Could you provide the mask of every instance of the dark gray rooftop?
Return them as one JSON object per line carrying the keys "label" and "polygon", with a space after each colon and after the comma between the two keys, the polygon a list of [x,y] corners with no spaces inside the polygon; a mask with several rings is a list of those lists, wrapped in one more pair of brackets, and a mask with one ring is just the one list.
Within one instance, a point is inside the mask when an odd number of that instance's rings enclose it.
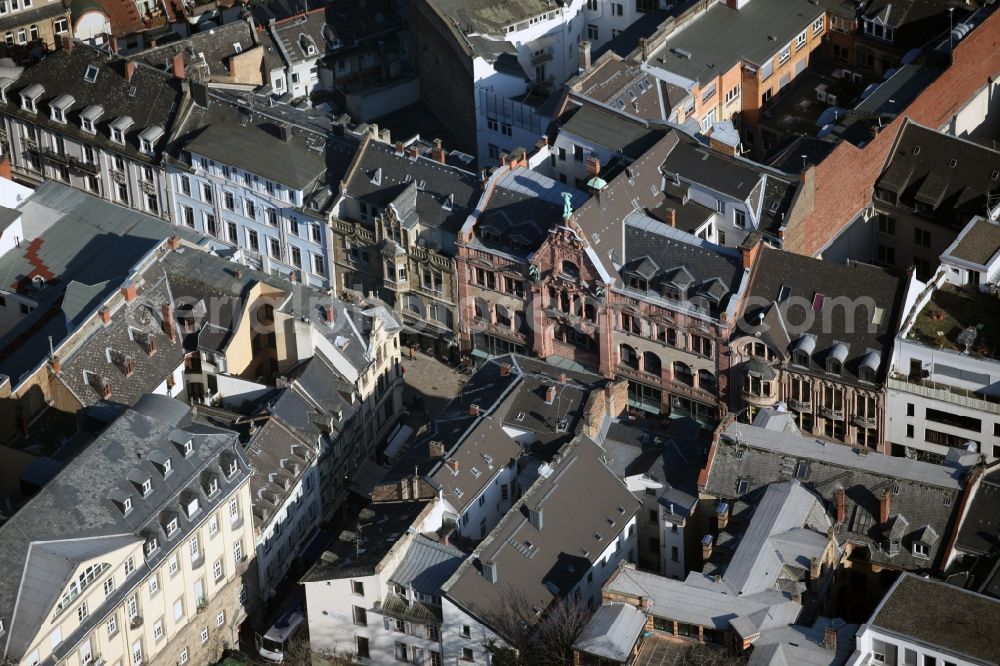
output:
{"label": "dark gray rooftop", "polygon": [[[648,65],[676,73],[688,79],[704,83],[726,72],[743,59],[761,65],[826,12],[823,2],[811,3],[800,0],[769,0],[765,3],[748,2],[738,11],[722,3],[713,4],[705,14],[687,24],[674,36],[667,39],[665,45],[649,59]],[[678,50],[691,56],[678,55]]]}
{"label": "dark gray rooftop", "polygon": [[465,558],[465,554],[453,546],[439,542],[418,534],[413,538],[405,555],[394,571],[390,574],[389,579],[394,583],[410,588],[427,595],[439,596],[441,586],[454,572]]}
{"label": "dark gray rooftop", "polygon": [[[17,384],[23,374],[37,367],[49,354],[48,336],[52,336],[54,345],[58,347],[70,330],[92,315],[109,296],[123,286],[136,266],[177,229],[154,217],[125,208],[54,181],[45,181],[20,207],[27,237],[20,247],[0,257],[0,286],[5,290],[21,293],[40,304],[0,339],[0,371]],[[63,295],[74,296],[63,302]],[[45,281],[38,284],[36,276]]]}
{"label": "dark gray rooftop", "polygon": [[[150,162],[158,160],[165,145],[165,138],[158,141],[151,156],[139,150],[138,134],[150,127],[159,126],[169,135],[182,96],[180,80],[143,64],[137,67],[130,79],[126,78],[125,59],[76,41],[72,49],[62,49],[48,54],[38,63],[26,69],[7,91],[7,102],[0,105],[4,112],[100,148],[124,154],[141,162]],[[33,84],[40,84],[45,89],[37,101],[38,112],[33,114],[21,108],[20,92]],[[78,115],[92,105],[100,105],[105,111],[97,122],[95,134],[84,133]],[[123,116],[129,116],[134,122],[126,131],[126,145],[111,142],[108,124]],[[51,118],[49,104],[60,95],[71,95],[75,102],[65,110],[66,123],[58,123]],[[98,74],[92,83],[83,78],[89,66],[97,67]]]}
{"label": "dark gray rooftop", "polygon": [[[96,441],[86,448],[0,529],[0,552],[6,564],[0,577],[0,615],[9,631],[4,656],[20,660],[62,593],[77,564],[111,550],[155,536],[161,547],[139,564],[140,570],[151,570],[217,506],[221,505],[250,474],[235,433],[189,423],[187,406],[167,397],[150,395],[139,401],[133,409],[126,410]],[[138,575],[122,583],[101,609],[91,607],[90,618],[55,650],[58,660],[86,636],[143,576]],[[209,473],[218,479],[221,492],[207,497],[205,487]],[[168,538],[164,530],[167,516],[178,518],[180,530]],[[90,540],[91,552],[66,553],[79,539]],[[165,477],[153,461],[170,456],[173,470]],[[185,499],[198,498],[201,509],[188,519]],[[64,564],[52,570],[53,562],[38,553],[47,549]],[[146,477],[152,479],[152,491],[144,497],[138,488]],[[185,458],[179,446],[190,438],[194,451]],[[229,461],[237,461],[238,472],[230,478],[225,474]],[[121,501],[130,497],[133,509],[123,514]]]}
{"label": "dark gray rooftop", "polygon": [[[823,496],[829,512],[835,512],[835,493],[842,488],[845,493],[845,521],[839,538],[867,546],[873,561],[892,568],[918,570],[931,569],[945,545],[942,538],[929,545],[928,558],[914,557],[911,546],[922,528],[929,526],[939,535],[949,534],[963,484],[963,470],[873,453],[862,455],[857,450],[780,430],[733,423],[725,430],[714,448],[701,490],[707,494],[728,499],[745,499],[768,485],[794,479]],[[902,538],[900,551],[892,556],[888,551],[887,526],[880,524],[880,504],[883,492],[891,489],[890,516],[904,516],[910,527]],[[746,490],[740,494],[740,482],[746,482]]]}
{"label": "dark gray rooftop", "polygon": [[873,626],[965,658],[984,664],[1000,663],[1000,644],[989,638],[1000,634],[1000,601],[975,593],[969,592],[945,583],[904,573],[892,587],[870,621]]}
{"label": "dark gray rooftop", "polygon": [[[640,503],[617,476],[601,461],[602,449],[590,439],[581,436],[566,445],[551,465],[525,493],[443,587],[443,591],[454,603],[484,621],[508,599],[507,592],[523,597],[527,603],[543,611],[560,595],[568,594],[582,578],[600,555],[617,537],[640,508]],[[482,573],[482,561],[492,561],[496,566],[497,582],[492,584]],[[540,530],[529,522],[528,509],[539,509],[544,517]]]}
{"label": "dark gray rooftop", "polygon": [[[888,370],[889,358],[906,287],[905,278],[886,269],[855,262],[843,264],[820,260],[762,246],[750,283],[748,304],[741,316],[740,326],[749,331],[757,328],[760,316],[773,310],[781,317],[772,324],[765,320],[761,336],[778,354],[787,356],[800,337],[807,334],[815,338],[814,350],[810,355],[808,371],[825,375],[825,363],[837,344],[845,345],[847,353],[843,361],[842,381],[858,383],[859,366],[871,350],[876,352],[879,360],[874,382],[881,384]],[[785,318],[794,318],[804,305],[817,313],[806,330],[788,326]],[[779,304],[778,299],[785,288],[791,289]],[[854,307],[842,307],[845,299]]]}
{"label": "dark gray rooftop", "polygon": [[332,28],[326,25],[326,8],[319,8],[307,13],[293,16],[273,23],[269,27],[279,49],[289,64],[295,64],[321,58],[337,43],[337,38]]}
{"label": "dark gray rooftop", "polygon": [[194,33],[187,37],[161,46],[157,46],[128,55],[128,60],[139,61],[172,74],[174,58],[180,53],[186,66],[192,68],[189,75],[203,81],[215,77],[230,77],[229,61],[232,57],[256,46],[253,31],[249,23],[245,21],[236,21],[201,32]]}
{"label": "dark gray rooftop", "polygon": [[[620,153],[633,159],[637,158],[651,148],[662,137],[662,129],[652,129],[647,123],[589,105],[583,105],[561,124],[561,130],[604,147],[613,152]],[[642,94],[646,96],[655,96],[656,92],[651,88]]]}
{"label": "dark gray rooftop", "polygon": [[489,0],[425,0],[450,20],[464,33],[484,33],[488,35],[502,35],[506,27],[529,19],[558,8],[546,0],[510,0],[500,3]]}
{"label": "dark gray rooftop", "polygon": [[965,552],[986,555],[1000,552],[1000,471],[992,471],[984,476],[975,492],[969,505],[956,541],[956,547]]}
{"label": "dark gray rooftop", "polygon": [[948,249],[947,254],[951,256],[977,265],[984,266],[1000,251],[1000,223],[982,218],[977,218],[969,224],[956,241],[954,245]]}

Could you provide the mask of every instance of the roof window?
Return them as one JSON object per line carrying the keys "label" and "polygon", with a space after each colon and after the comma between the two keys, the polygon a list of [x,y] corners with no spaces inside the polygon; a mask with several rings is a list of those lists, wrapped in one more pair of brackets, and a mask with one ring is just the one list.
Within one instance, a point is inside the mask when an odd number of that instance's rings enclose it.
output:
{"label": "roof window", "polygon": [[95,83],[99,73],[99,68],[95,65],[88,65],[84,74],[84,80],[89,83]]}

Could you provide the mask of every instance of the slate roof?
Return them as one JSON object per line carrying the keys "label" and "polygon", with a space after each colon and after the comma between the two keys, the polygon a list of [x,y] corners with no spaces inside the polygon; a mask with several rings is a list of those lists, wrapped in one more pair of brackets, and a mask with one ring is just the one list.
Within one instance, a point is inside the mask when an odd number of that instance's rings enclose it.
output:
{"label": "slate roof", "polygon": [[289,499],[295,487],[301,480],[317,457],[316,438],[307,440],[276,416],[272,416],[252,434],[246,445],[246,452],[254,471],[250,481],[250,488],[255,528],[258,533],[262,533]]}
{"label": "slate roof", "polygon": [[809,27],[815,19],[825,14],[827,4],[833,4],[831,0],[803,4],[798,0],[769,0],[769,3],[747,3],[738,11],[720,3],[713,5],[702,15],[668,38],[663,47],[649,58],[647,65],[675,73],[690,80],[705,83],[728,71],[732,67],[744,60],[760,65],[776,54],[798,34]]}
{"label": "slate roof", "polygon": [[[462,439],[458,446],[448,451],[443,464],[439,464],[429,477],[432,483],[439,488],[446,500],[461,513],[475,501],[484,488],[492,484],[493,479],[499,472],[518,458],[522,452],[522,446],[503,430],[502,424],[488,416],[478,422]],[[453,471],[448,461],[457,461],[459,470]]]}
{"label": "slate roof", "polygon": [[[590,105],[584,105],[569,113],[561,125],[560,130],[594,143],[616,153],[620,153],[632,159],[639,157],[657,143],[663,133],[662,129],[651,128],[647,123]],[[655,90],[650,89],[642,94],[648,96],[655,95]]]}
{"label": "slate roof", "polygon": [[962,551],[977,554],[1000,554],[1000,471],[994,470],[983,477],[970,502],[961,526],[955,547]]}
{"label": "slate roof", "polygon": [[[783,326],[766,326],[761,336],[778,353],[787,357],[800,338],[806,334],[816,337],[807,372],[825,376],[825,361],[838,343],[848,347],[840,381],[859,385],[858,368],[871,350],[878,353],[881,362],[874,378],[877,384],[883,382],[888,370],[894,334],[897,328],[907,283],[905,279],[890,270],[855,262],[843,264],[815,259],[765,246],[760,249],[752,275],[747,298],[739,325],[746,331],[755,331],[761,315],[773,309]],[[787,325],[788,318],[795,323],[803,321],[795,315],[804,307],[812,308],[816,314],[809,327]],[[776,303],[783,287],[790,287],[790,294],[780,303]],[[817,294],[822,295],[821,301],[816,300]]]}
{"label": "slate roof", "polygon": [[[131,303],[124,302],[118,310],[114,311],[109,325],[101,326],[75,349],[64,351],[62,355],[62,371],[55,379],[63,383],[85,408],[106,398],[95,377],[88,380],[92,374],[100,376],[102,382],[111,386],[110,399],[119,404],[133,405],[144,395],[154,390],[184,362],[184,351],[179,334],[173,342],[163,331],[162,305],[172,302],[167,276],[160,264],[154,264],[142,274],[143,285],[139,288],[136,300]],[[183,385],[174,388],[178,392],[183,391]]]}
{"label": "slate roof", "polygon": [[646,597],[650,602],[649,615],[724,631],[729,630],[731,622],[741,620],[752,622],[759,631],[787,625],[795,621],[801,611],[801,605],[772,590],[744,596],[733,595],[723,584],[704,579],[698,572],[692,572],[686,581],[672,579],[626,565],[618,570],[605,585],[605,592],[627,595],[635,598]]}
{"label": "slate roof", "polygon": [[983,664],[994,664],[1000,662],[1000,644],[987,638],[1000,634],[1000,601],[941,582],[904,573],[896,580],[871,618],[870,623],[873,627],[941,650],[947,653]]}
{"label": "slate roof", "polygon": [[[923,527],[930,526],[939,535],[950,534],[955,510],[963,491],[962,470],[874,453],[862,455],[849,447],[825,444],[818,440],[779,430],[734,423],[725,428],[711,455],[700,486],[703,493],[731,500],[746,499],[771,484],[797,480],[822,496],[831,515],[836,516],[836,492],[841,488],[845,493],[845,521],[837,538],[869,547],[872,561],[891,568],[921,570],[932,568],[945,545],[941,539],[929,546],[929,558],[918,558],[913,555],[911,542]],[[886,490],[890,491],[890,516],[905,516],[909,526],[898,553],[890,556],[884,526],[879,524],[881,497]],[[746,491],[741,494],[738,489],[740,481],[747,481]]]}
{"label": "slate roof", "polygon": [[641,611],[631,605],[619,602],[601,606],[596,610],[579,635],[573,645],[574,650],[609,659],[615,662],[625,663],[630,655],[633,647],[644,629],[646,617]]}
{"label": "slate roof", "polygon": [[[542,612],[559,596],[568,594],[583,578],[603,551],[615,540],[640,508],[640,502],[600,459],[603,450],[589,438],[580,436],[565,446],[551,466],[551,473],[543,473],[507,513],[441,589],[449,599],[484,622],[508,597],[507,592],[518,596]],[[498,582],[490,583],[482,573],[482,561],[495,562]],[[528,509],[541,509],[543,518],[541,530],[529,524]]]}
{"label": "slate roof", "polygon": [[678,271],[684,270],[693,280],[686,288],[682,300],[685,306],[716,316],[727,309],[730,294],[739,293],[744,273],[742,260],[738,251],[716,245],[639,213],[631,213],[623,222],[624,253],[621,273],[625,275],[635,270],[636,264],[644,259],[651,259],[658,269],[648,281],[648,291],[658,298],[664,289],[677,279]]}
{"label": "slate roof", "polygon": [[292,65],[318,59],[324,56],[327,50],[336,43],[337,37],[332,28],[326,24],[326,8],[319,8],[304,14],[295,15],[272,23],[269,27],[278,48],[287,62]]}
{"label": "slate roof", "polygon": [[321,557],[303,576],[299,582],[306,583],[373,575],[380,567],[383,559],[405,534],[410,533],[414,522],[429,503],[425,501],[404,501],[406,502],[372,503],[360,511],[358,522],[366,522],[369,526],[362,530],[360,552],[357,532],[345,530],[332,539]]}
{"label": "slate roof", "polygon": [[257,46],[252,28],[247,21],[239,20],[201,32],[194,33],[185,38],[167,44],[146,49],[126,56],[129,60],[141,62],[172,74],[174,57],[178,54],[182,54],[186,67],[194,67],[189,76],[198,80],[205,80],[211,77],[225,77],[230,76],[229,62],[232,57]]}
{"label": "slate roof", "polygon": [[347,196],[351,197],[383,209],[393,202],[412,181],[418,184],[416,211],[421,226],[439,228],[451,234],[456,233],[476,206],[480,195],[479,179],[476,175],[435,161],[425,156],[412,157],[403,153],[397,153],[395,147],[375,140],[367,140],[362,144],[351,172],[347,177]]}
{"label": "slate roof", "polygon": [[[477,219],[470,217],[463,228],[463,235],[469,238],[468,243],[507,254],[521,257],[536,249],[547,236],[550,229],[563,219],[563,205],[562,192],[572,194],[571,202],[574,209],[582,205],[587,199],[587,195],[574,187],[563,184],[525,167],[504,170],[494,177],[494,186],[486,188],[477,206],[480,212]],[[501,238],[499,242],[490,237],[484,238],[483,231],[487,229]]]}
{"label": "slate roof", "polygon": [[411,588],[425,595],[439,596],[441,587],[451,576],[465,558],[465,554],[453,546],[439,542],[418,534],[414,538],[402,560],[391,574],[389,580],[404,587]]}
{"label": "slate roof", "polygon": [[450,19],[464,34],[483,33],[487,35],[503,35],[503,29],[510,25],[522,22],[552,10],[554,6],[544,0],[511,0],[501,3],[497,3],[490,0],[425,0],[440,13]]}
{"label": "slate roof", "polygon": [[[3,656],[20,660],[68,583],[72,568],[51,569],[51,562],[35,566],[34,559],[41,542],[50,542],[57,556],[67,557],[64,547],[72,550],[75,561],[82,561],[98,553],[81,551],[78,539],[90,539],[99,553],[156,536],[161,547],[138,564],[139,571],[153,571],[177,544],[183,543],[193,527],[204,519],[206,514],[225,503],[234,490],[246,480],[249,471],[235,432],[190,424],[188,406],[165,396],[147,395],[115,420],[98,438],[69,463],[0,529],[0,553],[6,565],[0,573],[0,616],[8,630]],[[137,573],[99,608],[91,608],[90,617],[55,650],[56,660],[62,660],[76,644],[95,629],[143,576]],[[162,525],[166,510],[178,518],[180,530],[168,538]],[[189,519],[180,501],[188,495],[199,498],[201,510]],[[165,478],[153,462],[158,457],[170,456],[173,470]],[[217,477],[221,492],[206,497],[207,474]],[[152,492],[143,498],[137,486],[146,478],[152,479]],[[132,499],[132,510],[123,516],[119,503],[125,496]],[[178,446],[190,438],[194,451],[185,458]],[[229,461],[237,461],[238,472],[228,479],[225,473]]]}
{"label": "slate roof", "polygon": [[[69,330],[78,326],[127,281],[130,275],[143,259],[175,232],[176,228],[156,218],[120,206],[54,181],[45,181],[19,207],[26,237],[20,246],[0,257],[0,285],[3,289],[24,294],[40,304],[0,339],[0,372],[9,376],[16,386],[24,374],[36,368],[49,355],[48,335],[57,348],[67,337]],[[45,279],[44,290],[39,291],[33,283],[35,276]]]}
{"label": "slate roof", "polygon": [[1000,223],[983,218],[977,217],[967,225],[949,248],[943,253],[942,258],[955,258],[979,266],[985,267],[1000,251]]}
{"label": "slate roof", "polygon": [[[154,146],[154,155],[148,155],[139,150],[138,135],[149,127],[159,126],[169,135],[182,97],[180,81],[146,65],[139,65],[130,80],[126,78],[125,59],[77,42],[71,50],[62,49],[46,55],[40,62],[26,69],[7,90],[7,103],[0,102],[0,107],[8,114],[103,149],[126,155],[131,159],[149,163],[158,161],[166,142],[163,138]],[[80,126],[79,113],[93,105],[100,105],[105,111],[97,122],[95,134],[85,133]],[[21,108],[20,92],[34,84],[41,85],[45,90],[36,102],[37,112],[33,114]],[[124,145],[111,142],[108,125],[124,115],[135,121],[126,132]],[[66,123],[56,123],[51,117],[49,104],[60,95],[71,95],[75,102],[65,110]],[[96,79],[91,83],[83,78],[89,66],[98,68]]]}
{"label": "slate roof", "polygon": [[571,94],[576,97],[630,113],[641,118],[666,120],[670,117],[672,108],[687,96],[687,91],[661,81],[642,71],[640,63],[610,56],[594,64],[590,70],[581,74],[576,80],[571,82]]}
{"label": "slate roof", "polygon": [[1000,176],[994,177],[1000,170],[1000,153],[982,145],[934,131],[908,120],[903,126],[884,168],[875,185],[876,191],[883,189],[896,193],[901,207],[913,209],[917,204],[931,206],[934,221],[953,227],[964,225],[967,219],[986,210],[988,196],[1000,192]]}
{"label": "slate roof", "polygon": [[[854,624],[847,624],[841,620],[830,620],[826,618],[820,618],[810,627],[799,625],[791,625],[771,628],[761,632],[760,637],[754,641],[753,648],[747,666],[843,666],[851,657],[855,647],[855,635],[859,627]],[[834,628],[837,634],[837,649],[831,650],[824,645],[825,632],[828,627]]]}

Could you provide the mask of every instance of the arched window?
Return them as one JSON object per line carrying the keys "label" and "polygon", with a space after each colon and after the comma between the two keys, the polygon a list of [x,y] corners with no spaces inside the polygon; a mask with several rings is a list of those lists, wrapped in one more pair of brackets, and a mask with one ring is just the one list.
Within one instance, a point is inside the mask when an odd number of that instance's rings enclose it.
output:
{"label": "arched window", "polygon": [[561,272],[562,274],[572,278],[578,279],[580,275],[579,269],[576,264],[568,260],[564,260],[561,265]]}
{"label": "arched window", "polygon": [[584,318],[595,323],[597,320],[596,308],[590,303],[585,303],[584,308]]}
{"label": "arched window", "polygon": [[702,368],[698,373],[698,383],[700,388],[706,391],[715,392],[717,387],[715,375],[711,372]]}
{"label": "arched window", "polygon": [[689,386],[693,386],[693,374],[691,368],[683,362],[678,361],[673,364],[674,381]]}
{"label": "arched window", "polygon": [[481,298],[475,298],[475,316],[477,320],[488,321],[490,320],[489,310],[489,306],[485,300]]}
{"label": "arched window", "polygon": [[495,305],[496,317],[496,323],[501,326],[509,328],[511,324],[511,318],[508,309],[502,305]]}
{"label": "arched window", "polygon": [[662,367],[660,359],[657,354],[650,352],[643,352],[643,365],[645,372],[657,375],[661,375]]}
{"label": "arched window", "polygon": [[804,367],[808,367],[809,363],[809,355],[807,352],[800,350],[795,350],[792,354],[792,364],[797,366]]}
{"label": "arched window", "polygon": [[638,356],[634,348],[625,344],[621,344],[619,348],[620,359],[620,363],[632,369],[637,370],[639,369],[639,361]]}

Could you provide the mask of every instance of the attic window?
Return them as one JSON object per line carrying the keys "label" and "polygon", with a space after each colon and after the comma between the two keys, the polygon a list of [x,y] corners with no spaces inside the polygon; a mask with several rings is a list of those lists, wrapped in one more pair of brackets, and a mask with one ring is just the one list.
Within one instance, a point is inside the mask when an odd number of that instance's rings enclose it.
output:
{"label": "attic window", "polygon": [[181,450],[184,457],[188,456],[192,453],[193,449],[193,442],[190,438],[181,444]]}
{"label": "attic window", "polygon": [[142,482],[141,487],[142,494],[144,497],[151,492],[152,488],[151,478],[147,478]]}
{"label": "attic window", "polygon": [[597,541],[601,541],[603,537],[602,536],[601,534],[595,532],[593,535],[594,539]]}
{"label": "attic window", "polygon": [[826,297],[822,293],[816,292],[812,303],[812,307],[814,311],[819,312],[822,308]]}
{"label": "attic window", "polygon": [[900,492],[900,485],[897,483],[893,483],[891,487],[891,491],[893,495],[898,495]]}
{"label": "attic window", "polygon": [[618,513],[622,515],[624,515],[625,511],[624,507],[620,506],[618,506],[617,509]]}
{"label": "attic window", "polygon": [[88,65],[84,75],[84,80],[89,83],[95,83],[100,71],[98,67],[94,65]]}
{"label": "attic window", "polygon": [[991,174],[991,180],[996,180],[1000,179],[1000,170],[993,170]]}
{"label": "attic window", "polygon": [[805,461],[800,461],[797,465],[795,475],[796,478],[802,480],[806,479],[808,477],[809,467],[808,463]]}
{"label": "attic window", "polygon": [[228,463],[226,470],[226,477],[232,477],[236,473],[237,469],[237,461],[233,460]]}
{"label": "attic window", "polygon": [[36,110],[35,101],[34,99],[22,96],[22,107],[23,109],[32,113],[35,113]]}
{"label": "attic window", "polygon": [[789,297],[791,293],[791,287],[786,285],[782,285],[779,291],[778,298],[777,297],[778,302],[782,302],[786,301]]}
{"label": "attic window", "polygon": [[172,461],[169,457],[164,460],[162,465],[163,471],[163,476],[165,477],[169,475],[172,470]]}
{"label": "attic window", "polygon": [[737,493],[741,495],[745,494],[748,490],[749,485],[749,481],[744,479],[739,479],[737,483]]}
{"label": "attic window", "polygon": [[131,511],[132,507],[132,499],[129,497],[125,497],[123,501],[122,506],[123,514],[127,514]]}
{"label": "attic window", "polygon": [[170,519],[165,527],[165,532],[168,538],[172,537],[174,533],[178,530],[178,519],[175,517]]}
{"label": "attic window", "polygon": [[111,139],[115,142],[120,144],[124,144],[124,134],[122,130],[118,128],[111,128]]}
{"label": "attic window", "polygon": [[921,147],[919,146],[914,146],[912,153],[914,155],[919,155],[921,151]]}
{"label": "attic window", "polygon": [[875,307],[872,320],[873,324],[877,326],[881,324],[883,320],[885,312],[885,309],[881,307]]}
{"label": "attic window", "polygon": [[951,169],[958,165],[957,164],[957,160],[953,158],[949,160],[948,165]]}
{"label": "attic window", "polygon": [[481,472],[477,467],[473,466],[470,470],[476,479],[477,477],[478,479],[481,474]]}
{"label": "attic window", "polygon": [[144,552],[147,557],[158,549],[158,542],[156,537],[151,537],[144,543]]}
{"label": "attic window", "polygon": [[238,42],[234,43],[233,42],[233,47],[236,54],[240,54],[243,50],[242,45]]}

